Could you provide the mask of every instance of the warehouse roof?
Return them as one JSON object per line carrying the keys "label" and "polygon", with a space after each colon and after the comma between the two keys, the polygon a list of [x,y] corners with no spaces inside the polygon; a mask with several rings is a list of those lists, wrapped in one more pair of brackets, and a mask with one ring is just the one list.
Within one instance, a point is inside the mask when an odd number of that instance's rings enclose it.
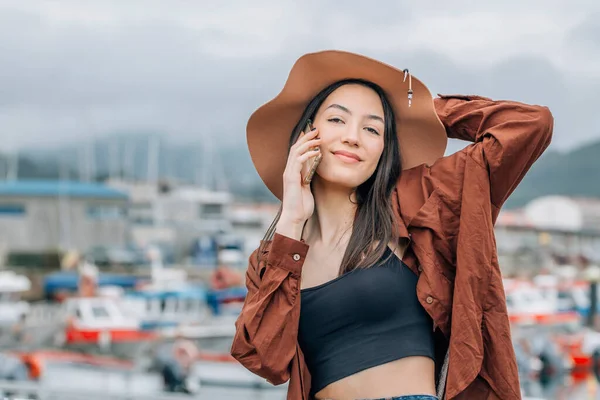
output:
{"label": "warehouse roof", "polygon": [[112,188],[102,184],[72,181],[42,180],[19,180],[15,181],[0,181],[0,197],[5,196],[18,196],[23,197],[27,196],[36,197],[53,197],[64,196],[80,198],[124,199],[128,198],[127,193]]}

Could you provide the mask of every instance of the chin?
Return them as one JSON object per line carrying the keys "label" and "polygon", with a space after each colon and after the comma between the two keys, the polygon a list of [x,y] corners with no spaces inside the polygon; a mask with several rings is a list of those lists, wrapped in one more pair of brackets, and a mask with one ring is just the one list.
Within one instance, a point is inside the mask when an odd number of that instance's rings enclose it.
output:
{"label": "chin", "polygon": [[319,174],[319,178],[328,185],[331,185],[348,188],[350,190],[352,190],[359,186],[368,180],[368,176],[363,177],[357,176],[357,172],[347,171],[331,171],[333,172],[322,174],[324,175]]}

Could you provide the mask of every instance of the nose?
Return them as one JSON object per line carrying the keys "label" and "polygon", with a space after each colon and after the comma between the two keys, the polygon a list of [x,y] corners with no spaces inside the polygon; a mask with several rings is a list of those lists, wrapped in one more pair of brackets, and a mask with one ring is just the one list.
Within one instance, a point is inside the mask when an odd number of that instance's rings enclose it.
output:
{"label": "nose", "polygon": [[358,147],[359,143],[359,131],[358,127],[351,126],[349,123],[342,137],[342,142],[346,144],[354,147]]}

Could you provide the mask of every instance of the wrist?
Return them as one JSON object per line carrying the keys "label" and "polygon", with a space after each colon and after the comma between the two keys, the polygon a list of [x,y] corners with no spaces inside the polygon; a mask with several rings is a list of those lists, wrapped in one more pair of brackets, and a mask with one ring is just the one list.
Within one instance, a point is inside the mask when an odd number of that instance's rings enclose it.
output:
{"label": "wrist", "polygon": [[276,226],[275,232],[281,235],[297,240],[301,240],[304,225],[304,221],[295,221],[286,217],[282,215],[279,220]]}

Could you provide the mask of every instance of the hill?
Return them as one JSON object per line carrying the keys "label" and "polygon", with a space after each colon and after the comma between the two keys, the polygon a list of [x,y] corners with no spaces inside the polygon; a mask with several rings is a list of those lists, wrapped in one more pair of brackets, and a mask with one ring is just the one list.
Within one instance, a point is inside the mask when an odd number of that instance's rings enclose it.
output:
{"label": "hill", "polygon": [[560,153],[553,151],[547,151],[535,164],[506,203],[507,208],[521,207],[536,197],[555,194],[562,195],[600,198],[600,140],[583,146],[566,153]]}
{"label": "hill", "polygon": [[[148,161],[151,151],[150,138],[158,135],[141,133],[132,135],[121,135],[99,140],[87,145],[75,144],[53,149],[33,149],[21,152],[19,159],[18,177],[23,179],[30,178],[56,179],[60,176],[76,179],[86,175],[82,171],[87,169],[94,179],[100,180],[109,174],[131,177],[135,179],[146,179],[148,175]],[[231,146],[214,146],[216,152],[195,144],[171,144],[163,136],[159,136],[158,175],[187,182],[204,183],[208,186],[229,189],[241,200],[254,201],[276,201],[256,174],[244,142]],[[600,198],[600,140],[567,152],[547,151],[535,164],[507,202],[505,208],[521,207],[536,197],[554,194]],[[0,155],[0,177],[4,177],[7,163],[6,156]]]}

